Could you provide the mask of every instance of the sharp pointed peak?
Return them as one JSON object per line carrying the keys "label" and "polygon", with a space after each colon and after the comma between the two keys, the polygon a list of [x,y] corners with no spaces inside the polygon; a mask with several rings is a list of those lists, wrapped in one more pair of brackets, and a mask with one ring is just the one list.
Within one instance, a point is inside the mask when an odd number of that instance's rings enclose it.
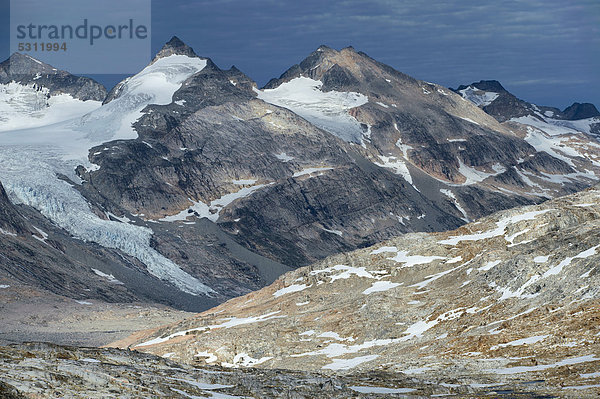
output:
{"label": "sharp pointed peak", "polygon": [[198,57],[198,56],[191,47],[184,43],[181,39],[174,35],[162,48],[157,54],[154,59],[153,62],[159,59],[167,57],[173,55],[184,55],[190,57]]}
{"label": "sharp pointed peak", "polygon": [[187,45],[180,39],[176,36],[173,36],[166,44],[165,46],[178,47],[182,47]]}

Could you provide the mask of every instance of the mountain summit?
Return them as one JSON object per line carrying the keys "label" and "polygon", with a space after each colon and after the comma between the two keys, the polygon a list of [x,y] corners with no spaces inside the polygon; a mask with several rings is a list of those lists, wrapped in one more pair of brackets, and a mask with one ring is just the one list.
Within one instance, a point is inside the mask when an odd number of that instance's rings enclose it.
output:
{"label": "mountain summit", "polygon": [[101,101],[105,98],[107,92],[104,86],[90,78],[73,75],[66,71],[54,67],[25,54],[18,53],[14,53],[10,58],[0,64],[0,85],[6,85],[12,82],[24,86],[34,86],[38,89],[47,89],[47,94],[51,96],[59,94],[68,94],[76,99],[84,101],[90,100]]}
{"label": "mountain summit", "polygon": [[0,64],[0,82],[5,82],[7,78],[15,76],[42,74],[59,74],[59,70],[28,55],[15,52],[8,59]]}
{"label": "mountain summit", "polygon": [[600,116],[600,113],[594,105],[589,103],[575,103],[568,107],[563,111],[557,108],[533,104],[518,98],[507,90],[497,80],[483,80],[469,85],[461,85],[456,89],[451,89],[481,108],[489,114],[493,116],[500,122],[504,122],[513,118],[517,118],[532,115],[541,118],[549,117],[560,120],[567,120],[571,121],[578,120],[587,119]]}
{"label": "mountain summit", "polygon": [[600,116],[600,113],[594,104],[588,103],[581,103],[575,102],[570,106],[565,109],[562,113],[564,118],[570,120],[577,120],[591,118]]}
{"label": "mountain summit", "polygon": [[198,57],[194,50],[186,44],[176,36],[173,36],[170,41],[166,43],[154,58],[153,63],[157,61],[158,59],[165,58],[172,55],[184,55],[190,57]]}

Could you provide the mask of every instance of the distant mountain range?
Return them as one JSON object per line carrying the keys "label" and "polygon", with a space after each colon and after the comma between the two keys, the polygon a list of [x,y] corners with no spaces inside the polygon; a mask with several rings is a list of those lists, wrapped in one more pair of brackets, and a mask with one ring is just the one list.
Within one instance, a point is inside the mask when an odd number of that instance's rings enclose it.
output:
{"label": "distant mountain range", "polygon": [[[543,118],[551,118],[554,120],[564,120],[571,121],[595,118],[600,117],[600,113],[594,105],[589,103],[575,103],[568,107],[562,111],[554,107],[538,106],[519,99],[509,92],[497,81],[485,81],[481,81],[467,86],[462,85],[452,91],[462,95],[464,98],[473,102],[501,122],[511,119],[533,115]],[[598,124],[597,120],[591,124]]]}
{"label": "distant mountain range", "polygon": [[[594,105],[577,103],[563,111],[519,101],[496,82],[479,82],[453,90],[411,78],[349,47],[339,51],[323,46],[261,89],[236,67],[224,71],[174,37],[145,69],[115,86],[109,93],[91,79],[76,77],[18,53],[0,65],[0,109],[10,110],[0,116],[0,179],[11,201],[5,205],[12,216],[3,221],[6,243],[15,246],[0,263],[0,275],[15,284],[28,284],[78,299],[157,301],[184,309],[201,310],[272,283],[280,274],[339,253],[367,247],[405,233],[445,231],[502,209],[537,203],[589,187],[598,181],[600,146],[595,137],[600,121]],[[27,257],[29,270],[43,266],[47,273],[24,273],[18,270]],[[102,276],[111,276],[122,284],[115,285]],[[74,282],[65,285],[64,273]]]}

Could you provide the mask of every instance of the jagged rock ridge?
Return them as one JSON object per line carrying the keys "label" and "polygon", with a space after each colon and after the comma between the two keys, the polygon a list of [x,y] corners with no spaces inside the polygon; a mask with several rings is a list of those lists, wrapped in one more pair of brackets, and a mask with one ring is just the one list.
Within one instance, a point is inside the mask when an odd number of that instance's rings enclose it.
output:
{"label": "jagged rock ridge", "polygon": [[586,119],[600,116],[600,113],[593,104],[587,103],[582,104],[577,102],[566,108],[562,111],[555,107],[539,106],[525,101],[518,98],[504,88],[498,81],[492,80],[484,80],[468,85],[462,85],[455,89],[451,89],[455,92],[470,100],[501,122],[520,117],[540,113],[557,119],[568,120],[575,120]]}

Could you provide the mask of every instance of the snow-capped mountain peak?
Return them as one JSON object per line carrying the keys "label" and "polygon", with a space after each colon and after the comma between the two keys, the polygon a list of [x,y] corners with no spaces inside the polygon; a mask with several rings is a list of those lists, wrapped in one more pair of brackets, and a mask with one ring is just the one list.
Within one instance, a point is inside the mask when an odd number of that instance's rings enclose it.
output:
{"label": "snow-capped mountain peak", "polygon": [[128,139],[137,138],[137,134],[132,126],[142,115],[145,107],[151,104],[158,105],[166,105],[172,103],[174,93],[182,86],[183,82],[206,67],[207,60],[186,55],[172,54],[157,59],[137,74],[119,83],[110,93],[101,109],[87,117],[82,123],[92,129],[94,135],[104,130],[105,135],[113,134],[105,139]]}
{"label": "snow-capped mountain peak", "polygon": [[594,105],[589,103],[575,103],[563,110],[553,107],[537,105],[520,99],[505,89],[498,81],[492,80],[483,80],[469,85],[462,85],[453,90],[467,100],[472,102],[494,117],[501,122],[514,118],[531,115],[572,121],[599,117],[600,113]]}
{"label": "snow-capped mountain peak", "polygon": [[16,130],[48,125],[78,117],[99,107],[106,94],[106,90],[103,86],[89,78],[75,76],[44,63],[28,55],[14,53],[10,58],[0,64],[0,131]]}

